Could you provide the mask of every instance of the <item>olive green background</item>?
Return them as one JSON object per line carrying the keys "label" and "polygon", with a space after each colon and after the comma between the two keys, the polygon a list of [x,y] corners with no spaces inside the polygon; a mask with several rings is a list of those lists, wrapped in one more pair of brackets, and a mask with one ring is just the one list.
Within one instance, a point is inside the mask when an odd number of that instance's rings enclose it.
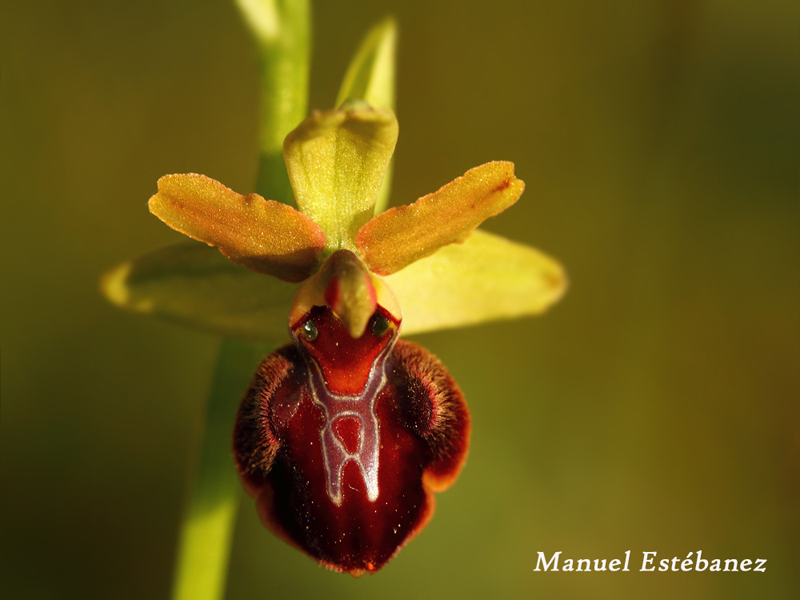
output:
{"label": "olive green background", "polygon": [[[799,589],[800,321],[798,266],[799,5],[794,1],[512,1],[373,0],[315,3],[311,107],[330,108],[350,56],[370,24],[391,13],[400,23],[398,113],[400,124],[393,203],[409,203],[484,161],[512,160],[527,187],[521,201],[485,228],[533,245],[562,260],[572,284],[563,301],[545,316],[416,337],[441,358],[464,390],[474,418],[470,457],[457,485],[440,496],[432,523],[381,572],[358,580],[326,571],[261,528],[251,500],[244,498],[236,529],[228,589],[229,600],[293,597],[355,598],[797,598]],[[168,598],[182,499],[218,344],[211,336],[116,310],[96,290],[102,272],[129,257],[180,237],[147,213],[145,204],[161,174],[202,172],[245,194],[253,190],[256,162],[255,50],[234,7],[226,0],[5,2],[0,15],[0,185],[2,201],[2,595],[10,599]],[[768,558],[766,573],[639,573],[642,551],[682,557],[699,549],[706,558]],[[630,573],[536,573],[537,551],[568,557],[613,559],[633,551]]]}

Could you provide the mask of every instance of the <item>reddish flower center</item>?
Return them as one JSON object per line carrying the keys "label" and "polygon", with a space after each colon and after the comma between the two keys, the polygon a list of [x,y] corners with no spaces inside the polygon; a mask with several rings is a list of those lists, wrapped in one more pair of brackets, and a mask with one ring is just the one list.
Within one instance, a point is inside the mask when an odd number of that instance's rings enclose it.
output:
{"label": "reddish flower center", "polygon": [[352,338],[342,322],[329,307],[314,307],[295,327],[294,332],[308,365],[308,381],[314,402],[324,410],[325,424],[320,433],[329,498],[338,506],[342,504],[342,486],[344,467],[351,461],[355,463],[365,484],[368,500],[373,503],[379,496],[378,478],[380,439],[380,425],[375,412],[375,401],[387,381],[385,363],[396,339],[398,324],[384,308],[378,307],[365,333],[359,338]]}

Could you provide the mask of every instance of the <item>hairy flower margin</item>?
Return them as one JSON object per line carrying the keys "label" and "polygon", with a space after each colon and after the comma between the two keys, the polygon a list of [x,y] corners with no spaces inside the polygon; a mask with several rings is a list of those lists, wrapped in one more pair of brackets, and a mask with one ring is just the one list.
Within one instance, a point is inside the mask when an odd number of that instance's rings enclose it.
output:
{"label": "hairy flower margin", "polygon": [[399,126],[389,108],[375,108],[360,100],[347,100],[335,111],[316,111],[284,139],[283,154],[297,209],[255,194],[244,196],[201,174],[163,176],[149,204],[150,211],[171,227],[198,241],[172,245],[119,266],[104,278],[103,291],[112,302],[127,309],[175,319],[224,336],[278,343],[286,341],[287,323],[292,342],[263,360],[241,404],[234,434],[234,452],[243,487],[257,499],[260,517],[267,527],[329,568],[357,575],[378,569],[427,524],[433,510],[432,494],[448,487],[458,475],[468,447],[469,417],[462,394],[441,364],[421,346],[397,339],[400,335],[539,313],[558,299],[566,287],[561,265],[536,250],[476,229],[483,221],[513,205],[525,189],[509,162],[487,162],[410,205],[374,214],[377,199],[396,144]]}

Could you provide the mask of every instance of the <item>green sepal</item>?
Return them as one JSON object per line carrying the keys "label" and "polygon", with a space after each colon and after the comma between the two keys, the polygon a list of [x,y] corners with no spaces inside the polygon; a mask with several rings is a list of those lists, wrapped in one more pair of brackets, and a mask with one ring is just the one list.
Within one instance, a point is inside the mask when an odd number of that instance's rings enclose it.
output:
{"label": "green sepal", "polygon": [[298,286],[268,276],[257,274],[228,260],[214,248],[198,242],[183,242],[155,250],[120,265],[105,275],[101,283],[101,290],[112,303],[132,311],[161,317],[193,326],[207,332],[250,340],[278,344],[288,340],[288,316]]}
{"label": "green sepal", "polygon": [[354,240],[358,231],[373,215],[377,195],[397,141],[398,127],[394,114],[388,109],[374,109],[359,101],[348,101],[340,110],[315,112],[288,135],[284,143],[284,157],[298,208],[320,226],[326,237],[326,253],[330,254],[339,249],[356,250]]}
{"label": "green sepal", "polygon": [[[397,29],[396,21],[392,17],[388,17],[376,25],[368,32],[350,63],[338,93],[335,106],[339,107],[349,99],[362,100],[374,108],[387,108],[395,112],[396,100],[396,63]],[[376,202],[374,213],[380,213],[388,207],[393,170],[393,159],[387,168]]]}
{"label": "green sepal", "polygon": [[566,276],[560,264],[553,259],[532,248],[477,229],[463,244],[452,244],[439,249],[436,253],[384,278],[394,292],[403,312],[402,334],[411,334],[541,313],[560,298],[566,289]]}

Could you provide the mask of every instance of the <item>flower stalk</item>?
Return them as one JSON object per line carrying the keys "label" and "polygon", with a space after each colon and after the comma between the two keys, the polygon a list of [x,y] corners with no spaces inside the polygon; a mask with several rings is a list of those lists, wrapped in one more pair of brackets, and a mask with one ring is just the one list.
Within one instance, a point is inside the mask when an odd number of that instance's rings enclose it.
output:
{"label": "flower stalk", "polygon": [[178,553],[172,596],[174,600],[215,600],[223,598],[228,567],[233,528],[240,497],[240,486],[231,455],[231,431],[241,394],[248,384],[255,368],[269,347],[231,339],[222,339],[204,420],[201,446],[189,488],[188,499],[180,530]]}
{"label": "flower stalk", "polygon": [[256,186],[256,192],[264,196],[293,206],[294,201],[283,158],[283,139],[307,115],[311,44],[310,37],[310,0],[235,0],[256,44],[259,62],[259,163]]}
{"label": "flower stalk", "polygon": [[[231,435],[237,407],[258,363],[273,348],[269,345],[224,338],[220,344],[216,367],[207,406],[197,463],[189,486],[187,502],[180,530],[172,596],[173,600],[220,600],[224,597],[234,525],[241,494],[241,487],[231,454]],[[260,195],[293,205],[293,195],[283,160],[283,139],[306,116],[307,108],[310,49],[310,9],[308,0],[236,0],[257,45],[260,72],[259,157],[256,190]]]}

